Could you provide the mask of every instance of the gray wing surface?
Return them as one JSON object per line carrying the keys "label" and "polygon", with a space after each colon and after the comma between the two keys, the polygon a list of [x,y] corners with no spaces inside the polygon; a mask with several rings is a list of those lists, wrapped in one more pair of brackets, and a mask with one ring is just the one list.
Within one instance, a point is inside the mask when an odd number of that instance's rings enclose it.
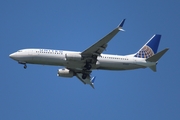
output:
{"label": "gray wing surface", "polygon": [[91,56],[93,55],[98,56],[106,49],[107,45],[107,44],[119,31],[123,31],[123,30],[122,28],[125,21],[125,18],[118,26],[117,28],[116,28],[104,37],[90,47],[81,53],[82,56]]}

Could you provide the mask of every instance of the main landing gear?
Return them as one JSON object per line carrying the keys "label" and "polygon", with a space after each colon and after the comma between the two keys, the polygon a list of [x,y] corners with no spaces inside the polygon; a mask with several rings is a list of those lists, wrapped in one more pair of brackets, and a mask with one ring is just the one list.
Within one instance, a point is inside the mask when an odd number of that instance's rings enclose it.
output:
{"label": "main landing gear", "polygon": [[87,78],[87,74],[82,74],[82,79],[86,79]]}
{"label": "main landing gear", "polygon": [[[86,71],[91,69],[92,67],[93,66],[89,63],[87,61],[84,67],[85,69],[84,70]],[[82,74],[82,79],[86,79],[88,75],[85,73]]]}
{"label": "main landing gear", "polygon": [[90,61],[86,61],[86,64],[84,66],[83,72],[84,71],[82,75],[82,79],[84,79],[85,80],[88,76],[90,74],[85,73],[90,70],[91,70],[92,66],[90,63],[93,63]]}
{"label": "main landing gear", "polygon": [[92,68],[91,64],[87,63],[86,64],[84,67],[88,70],[90,70]]}

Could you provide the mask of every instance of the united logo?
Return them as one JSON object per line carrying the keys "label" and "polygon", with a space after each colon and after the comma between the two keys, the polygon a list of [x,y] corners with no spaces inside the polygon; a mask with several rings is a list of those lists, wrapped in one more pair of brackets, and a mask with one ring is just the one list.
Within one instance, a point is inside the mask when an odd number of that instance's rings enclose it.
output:
{"label": "united logo", "polygon": [[135,56],[135,57],[144,58],[148,58],[154,55],[154,54],[153,50],[148,46],[146,45],[139,51],[138,51],[136,55]]}

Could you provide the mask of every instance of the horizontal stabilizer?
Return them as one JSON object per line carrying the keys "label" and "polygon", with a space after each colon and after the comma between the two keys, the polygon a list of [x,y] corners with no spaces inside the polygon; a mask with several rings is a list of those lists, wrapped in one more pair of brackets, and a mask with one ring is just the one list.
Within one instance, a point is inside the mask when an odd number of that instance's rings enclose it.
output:
{"label": "horizontal stabilizer", "polygon": [[158,53],[149,58],[146,59],[146,61],[152,62],[156,62],[170,49],[168,48],[165,49]]}

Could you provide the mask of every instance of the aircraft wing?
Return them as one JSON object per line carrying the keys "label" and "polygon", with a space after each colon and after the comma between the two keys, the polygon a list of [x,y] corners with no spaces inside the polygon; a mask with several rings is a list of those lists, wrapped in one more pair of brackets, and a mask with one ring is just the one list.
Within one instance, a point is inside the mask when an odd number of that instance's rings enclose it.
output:
{"label": "aircraft wing", "polygon": [[118,26],[117,28],[116,28],[104,37],[90,47],[81,53],[81,55],[85,57],[92,56],[98,56],[106,49],[107,45],[108,42],[120,31],[124,31],[122,28],[125,21],[125,19],[123,20],[122,21]]}
{"label": "aircraft wing", "polygon": [[82,79],[81,75],[82,77],[82,73],[76,73],[76,77],[85,84],[89,84],[94,90],[94,85],[95,77],[91,77],[89,73],[86,78],[87,79]]}
{"label": "aircraft wing", "polygon": [[[89,84],[93,89],[94,87],[94,82],[96,77],[91,77],[90,75],[92,71],[91,70],[87,70],[72,68],[66,68],[74,72],[76,77],[83,83],[85,84]],[[82,78],[82,75],[85,74],[87,75],[85,79]]]}
{"label": "aircraft wing", "polygon": [[[125,21],[125,18],[118,26],[117,28],[116,28],[104,37],[90,47],[81,53],[81,54],[86,61],[86,65],[85,66],[90,64],[94,64],[97,60],[97,56],[98,56],[106,49],[107,45],[108,42],[120,31],[125,31],[122,28]],[[77,78],[85,84],[87,84],[91,85],[92,88],[94,88],[94,83],[95,77],[91,77],[90,75],[92,71],[90,70],[91,68],[90,69],[83,67],[85,68],[80,69],[68,68],[68,69],[72,70],[75,74]],[[84,75],[84,79],[83,77]]]}

